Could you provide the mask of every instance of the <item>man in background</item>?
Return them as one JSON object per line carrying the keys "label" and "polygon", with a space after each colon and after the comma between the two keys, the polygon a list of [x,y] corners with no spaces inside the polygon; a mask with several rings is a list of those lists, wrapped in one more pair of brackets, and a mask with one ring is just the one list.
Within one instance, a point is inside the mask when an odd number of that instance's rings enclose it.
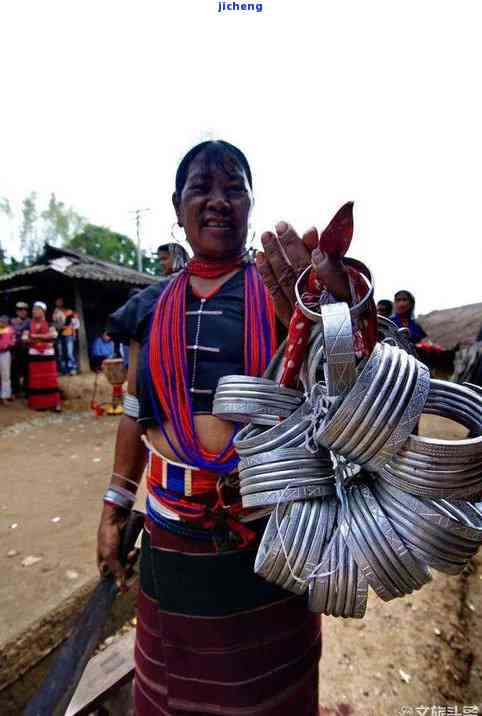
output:
{"label": "man in background", "polygon": [[58,333],[56,345],[58,356],[60,371],[63,375],[77,375],[78,369],[75,353],[75,337],[78,326],[78,320],[73,310],[65,307],[63,297],[58,297],[55,302],[55,308],[52,316],[54,325]]}
{"label": "man in background", "polygon": [[28,303],[20,301],[16,303],[16,316],[9,321],[15,332],[15,344],[12,350],[12,361],[11,372],[12,392],[14,396],[27,393],[27,359],[28,361],[27,349],[22,338],[23,332],[29,329],[30,320]]}

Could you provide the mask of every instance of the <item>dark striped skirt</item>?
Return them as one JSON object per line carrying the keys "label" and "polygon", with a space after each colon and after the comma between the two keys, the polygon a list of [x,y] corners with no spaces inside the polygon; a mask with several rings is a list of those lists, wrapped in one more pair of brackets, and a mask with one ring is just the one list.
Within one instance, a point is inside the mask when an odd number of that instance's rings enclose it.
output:
{"label": "dark striped skirt", "polygon": [[139,595],[135,657],[135,700],[137,716],[278,716],[318,716],[318,664],[321,654],[320,618],[307,610],[306,600],[271,585],[253,573],[255,549],[214,553],[211,544],[175,535],[149,522],[143,541],[141,556],[141,590]]}
{"label": "dark striped skirt", "polygon": [[53,409],[60,404],[60,394],[58,384],[58,376],[55,355],[28,355],[28,407],[34,410]]}

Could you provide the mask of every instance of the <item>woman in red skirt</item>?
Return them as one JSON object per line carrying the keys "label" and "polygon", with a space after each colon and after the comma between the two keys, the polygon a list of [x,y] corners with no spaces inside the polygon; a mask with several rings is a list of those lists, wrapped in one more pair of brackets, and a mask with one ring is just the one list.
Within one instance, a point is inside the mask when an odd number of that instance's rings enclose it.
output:
{"label": "woman in red skirt", "polygon": [[45,303],[38,301],[33,304],[32,317],[29,330],[24,333],[23,338],[28,344],[28,408],[35,410],[53,410],[61,412],[60,394],[58,384],[54,342],[57,335],[55,329],[49,327],[45,317],[47,307]]}

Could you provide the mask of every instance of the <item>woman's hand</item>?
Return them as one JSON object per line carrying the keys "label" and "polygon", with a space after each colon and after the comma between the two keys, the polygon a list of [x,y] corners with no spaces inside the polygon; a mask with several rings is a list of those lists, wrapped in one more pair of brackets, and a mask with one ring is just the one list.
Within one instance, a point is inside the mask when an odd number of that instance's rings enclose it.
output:
{"label": "woman's hand", "polygon": [[102,577],[112,574],[116,582],[118,588],[122,593],[127,591],[126,579],[130,576],[132,568],[136,561],[138,556],[138,550],[135,549],[130,552],[127,558],[127,565],[123,567],[120,560],[121,533],[127,522],[127,516],[125,510],[118,509],[114,505],[104,504],[98,531],[97,544],[97,564]]}
{"label": "woman's hand", "polygon": [[276,225],[276,234],[267,231],[261,236],[264,252],[258,252],[256,256],[256,265],[273,299],[278,318],[287,327],[295,306],[295,294],[294,289],[296,281],[301,272],[311,263],[319,278],[333,295],[343,301],[350,302],[350,290],[348,276],[342,262],[341,258],[330,256],[318,248],[319,239],[317,229],[313,226],[300,238],[292,227],[284,221]]}

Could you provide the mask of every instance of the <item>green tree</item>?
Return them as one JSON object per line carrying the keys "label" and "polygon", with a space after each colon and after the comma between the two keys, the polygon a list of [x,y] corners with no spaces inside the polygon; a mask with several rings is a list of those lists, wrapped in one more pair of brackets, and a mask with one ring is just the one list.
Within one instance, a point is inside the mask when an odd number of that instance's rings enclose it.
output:
{"label": "green tree", "polygon": [[1,243],[0,241],[0,275],[4,274],[8,272],[7,262],[6,261],[6,255]]}
{"label": "green tree", "polygon": [[90,224],[86,224],[82,231],[66,244],[66,248],[70,248],[74,250],[81,251],[94,257],[131,268],[136,268],[137,257],[136,246],[130,238],[122,234],[112,231],[106,227]]}
{"label": "green tree", "polygon": [[2,212],[8,219],[12,219],[13,217],[13,213],[9,199],[5,197],[0,197],[0,212]]}
{"label": "green tree", "polygon": [[[11,261],[12,260],[8,261],[6,252],[1,241],[0,242],[0,274],[8,273],[12,270],[10,267]],[[10,202],[7,197],[0,197],[0,212],[11,222],[13,219],[13,213]]]}
{"label": "green tree", "polygon": [[28,196],[24,198],[21,209],[22,217],[20,228],[20,246],[23,258],[28,264],[32,263],[40,252],[42,247],[42,241],[39,237],[36,228],[36,224],[38,217],[37,206],[36,208],[37,197],[36,192],[31,192]]}
{"label": "green tree", "polygon": [[143,271],[154,276],[160,276],[161,274],[160,263],[156,252],[143,252],[142,264],[143,266]]}
{"label": "green tree", "polygon": [[65,245],[70,241],[81,231],[85,224],[85,219],[76,212],[72,207],[68,207],[61,201],[57,199],[55,193],[51,193],[49,200],[48,207],[40,214],[43,221],[43,228],[42,237],[44,241],[54,245]]}

